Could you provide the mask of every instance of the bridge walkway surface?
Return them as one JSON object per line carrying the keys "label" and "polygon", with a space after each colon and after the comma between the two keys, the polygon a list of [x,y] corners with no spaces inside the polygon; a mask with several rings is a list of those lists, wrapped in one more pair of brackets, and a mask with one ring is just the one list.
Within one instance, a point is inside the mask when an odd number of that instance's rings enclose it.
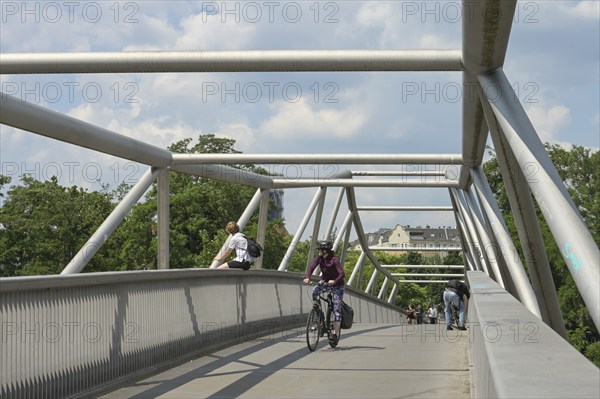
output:
{"label": "bridge walkway surface", "polygon": [[330,348],[325,336],[314,353],[307,349],[304,327],[250,340],[192,360],[148,377],[127,381],[115,390],[103,394],[102,398],[359,398],[471,398],[472,384],[468,331],[446,331],[444,324],[401,325],[355,324],[351,330],[342,330],[342,337],[337,348]]}

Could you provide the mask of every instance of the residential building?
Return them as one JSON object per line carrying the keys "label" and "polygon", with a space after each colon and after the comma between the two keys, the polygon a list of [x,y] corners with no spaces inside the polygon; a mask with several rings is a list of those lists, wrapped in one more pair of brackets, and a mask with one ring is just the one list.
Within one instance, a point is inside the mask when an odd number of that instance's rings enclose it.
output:
{"label": "residential building", "polygon": [[[371,247],[389,247],[391,254],[400,254],[412,251],[420,253],[424,256],[446,256],[450,250],[456,250],[461,248],[461,244],[459,234],[457,229],[449,226],[444,226],[432,227],[428,225],[424,227],[420,226],[412,226],[408,225],[404,226],[398,224],[393,228],[383,228],[373,233],[366,233],[367,244]],[[361,249],[358,240],[350,243],[350,247],[354,249]]]}

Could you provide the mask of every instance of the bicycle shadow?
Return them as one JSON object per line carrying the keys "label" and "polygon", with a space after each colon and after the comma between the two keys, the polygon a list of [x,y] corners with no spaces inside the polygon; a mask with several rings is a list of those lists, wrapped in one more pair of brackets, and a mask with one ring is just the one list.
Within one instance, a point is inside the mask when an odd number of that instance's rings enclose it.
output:
{"label": "bicycle shadow", "polygon": [[367,346],[362,346],[358,345],[354,346],[339,346],[339,345],[335,347],[337,348],[327,348],[333,351],[337,351],[338,350],[342,351],[351,350],[365,351],[378,350],[382,350],[386,349],[385,347]]}

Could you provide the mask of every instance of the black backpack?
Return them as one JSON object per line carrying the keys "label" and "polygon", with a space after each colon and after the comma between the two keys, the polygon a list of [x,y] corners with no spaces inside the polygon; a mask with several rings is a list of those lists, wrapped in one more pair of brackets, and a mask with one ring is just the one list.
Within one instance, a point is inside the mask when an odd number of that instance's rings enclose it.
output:
{"label": "black backpack", "polygon": [[245,237],[247,241],[247,250],[248,254],[254,258],[259,258],[262,254],[263,249],[261,245],[257,243],[254,239],[250,238],[249,238],[244,235],[244,239]]}
{"label": "black backpack", "polygon": [[341,313],[342,313],[341,326],[342,329],[349,329],[351,328],[353,323],[354,311],[351,306],[344,302],[342,302],[342,306]]}

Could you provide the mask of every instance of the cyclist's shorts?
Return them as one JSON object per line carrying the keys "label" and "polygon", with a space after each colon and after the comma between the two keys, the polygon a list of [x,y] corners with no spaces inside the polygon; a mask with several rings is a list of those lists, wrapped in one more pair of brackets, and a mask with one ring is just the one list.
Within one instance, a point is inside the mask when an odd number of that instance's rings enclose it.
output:
{"label": "cyclist's shorts", "polygon": [[237,261],[230,261],[227,263],[229,268],[237,268],[245,270],[249,270],[251,265],[252,264],[248,261],[241,261],[243,262]]}

